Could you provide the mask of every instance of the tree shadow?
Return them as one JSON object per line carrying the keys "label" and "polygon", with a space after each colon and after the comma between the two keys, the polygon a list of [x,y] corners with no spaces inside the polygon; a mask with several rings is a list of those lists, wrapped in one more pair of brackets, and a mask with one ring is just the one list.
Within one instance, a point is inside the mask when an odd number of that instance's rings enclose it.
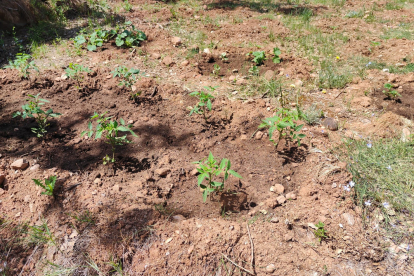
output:
{"label": "tree shadow", "polygon": [[306,13],[316,14],[322,9],[326,10],[328,7],[320,6],[314,6],[293,4],[286,2],[272,3],[272,1],[264,1],[258,2],[242,1],[220,0],[215,2],[208,4],[208,9],[215,9],[234,10],[239,7],[246,7],[254,11],[262,13],[266,13],[270,10],[274,10],[280,13],[291,15],[300,15]]}

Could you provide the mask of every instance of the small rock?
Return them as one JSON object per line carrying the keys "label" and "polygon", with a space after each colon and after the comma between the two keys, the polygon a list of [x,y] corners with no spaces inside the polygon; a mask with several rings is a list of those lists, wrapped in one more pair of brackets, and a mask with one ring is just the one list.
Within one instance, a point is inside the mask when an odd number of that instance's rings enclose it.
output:
{"label": "small rock", "polygon": [[36,164],[30,167],[31,172],[32,171],[35,171],[39,169],[40,167],[40,165],[38,164]]}
{"label": "small rock", "polygon": [[356,97],[358,98],[354,98],[351,102],[352,105],[355,105],[361,107],[369,107],[372,103],[372,99],[368,97]]}
{"label": "small rock", "polygon": [[277,194],[281,194],[283,193],[285,189],[283,185],[279,184],[274,184],[276,185],[272,186],[273,187],[273,191],[277,193]]}
{"label": "small rock", "polygon": [[203,53],[207,54],[211,54],[211,53],[210,49],[206,48],[203,50]]}
{"label": "small rock", "polygon": [[229,81],[233,82],[234,81],[236,80],[236,76],[232,75],[229,77]]}
{"label": "small rock", "polygon": [[302,87],[303,85],[303,81],[299,80],[296,80],[295,82],[295,86],[298,87]]}
{"label": "small rock", "polygon": [[30,195],[26,195],[24,198],[24,202],[28,203],[29,202],[31,198]]}
{"label": "small rock", "polygon": [[342,216],[346,221],[348,224],[348,225],[352,225],[350,226],[354,225],[355,221],[354,217],[352,217],[354,216],[348,213],[344,213],[343,215],[342,213]]}
{"label": "small rock", "polygon": [[167,168],[159,168],[161,169],[157,169],[156,168],[155,173],[162,177],[166,176],[169,172],[170,173],[171,170]]}
{"label": "small rock", "polygon": [[56,77],[54,80],[57,82],[61,81],[61,78],[60,77]]}
{"label": "small rock", "polygon": [[185,61],[181,62],[181,66],[185,66],[189,65],[189,61],[187,60],[183,60]]}
{"label": "small rock", "polygon": [[242,78],[241,78],[237,80],[236,83],[238,85],[243,85],[247,84],[247,80],[246,80]]}
{"label": "small rock", "polygon": [[5,192],[1,187],[0,190],[0,196],[4,194]]}
{"label": "small rock", "polygon": [[63,73],[60,78],[63,80],[66,80],[68,78],[66,74],[64,73]]}
{"label": "small rock", "polygon": [[20,217],[21,216],[21,212],[19,212],[14,216],[16,217]]}
{"label": "small rock", "polygon": [[316,224],[311,223],[306,224],[309,226],[307,227],[309,227],[316,230],[317,229],[319,229],[314,225]]}
{"label": "small rock", "polygon": [[169,67],[170,66],[174,64],[174,62],[172,58],[168,56],[166,57],[162,60],[163,64],[164,64]]}
{"label": "small rock", "polygon": [[185,220],[185,217],[181,215],[174,215],[176,216],[172,216],[172,221],[177,222],[179,222]]}
{"label": "small rock", "polygon": [[118,185],[114,185],[112,189],[113,189],[114,192],[119,192],[120,190],[120,186]]}
{"label": "small rock", "polygon": [[296,194],[293,192],[289,192],[291,193],[286,194],[286,199],[289,200],[296,200],[297,198]]}
{"label": "small rock", "polygon": [[15,132],[19,131],[19,128],[14,128],[14,130]]}
{"label": "small rock", "polygon": [[287,242],[293,240],[294,236],[295,235],[291,232],[289,232],[285,235],[284,236],[284,240]]}
{"label": "small rock", "polygon": [[261,131],[257,131],[257,133],[255,135],[255,139],[258,140],[259,140],[263,137],[264,133]]}
{"label": "small rock", "polygon": [[336,182],[335,184],[334,182],[331,187],[334,188],[338,187],[337,186]]}
{"label": "small rock", "polygon": [[94,185],[95,184],[99,186],[103,185],[102,184],[102,182],[100,178],[96,178],[94,181]]}
{"label": "small rock", "polygon": [[11,164],[11,168],[14,170],[22,170],[26,169],[29,165],[29,162],[27,160],[23,159],[19,159],[15,161]]}
{"label": "small rock", "polygon": [[409,130],[407,128],[403,128],[402,133],[401,140],[402,142],[406,142],[408,141],[411,134]]}
{"label": "small rock", "polygon": [[338,123],[335,119],[331,118],[326,118],[322,121],[322,125],[324,126],[330,130],[334,131],[338,130]]}
{"label": "small rock", "polygon": [[199,174],[198,170],[196,169],[198,168],[194,168],[190,173],[191,176],[195,176]]}
{"label": "small rock", "polygon": [[192,253],[194,249],[194,245],[191,245],[188,249],[187,253],[190,254]]}
{"label": "small rock", "polygon": [[173,37],[171,40],[171,41],[174,46],[178,46],[182,44],[182,41],[180,37]]}
{"label": "small rock", "polygon": [[153,54],[151,56],[155,59],[160,59],[161,57],[162,56],[158,53],[152,53]]}
{"label": "small rock", "polygon": [[243,133],[240,137],[241,140],[248,140],[248,136],[244,134]]}
{"label": "small rock", "polygon": [[311,196],[317,193],[315,190],[308,186],[304,186],[306,187],[301,187],[301,189],[299,191],[299,195],[304,197],[309,196]]}
{"label": "small rock", "polygon": [[276,200],[280,205],[286,202],[286,198],[282,195],[281,195],[277,197]]}
{"label": "small rock", "polygon": [[29,209],[31,213],[35,213],[33,212],[35,211],[33,203],[29,203]]}
{"label": "small rock", "polygon": [[264,75],[264,78],[269,81],[274,77],[274,71],[272,70],[267,70]]}
{"label": "small rock", "polygon": [[269,264],[271,265],[266,266],[266,272],[271,273],[273,273],[276,269],[275,265],[273,264]]}
{"label": "small rock", "polygon": [[274,198],[271,198],[267,199],[264,203],[265,206],[269,208],[273,208],[272,209],[276,207],[277,203],[277,199],[276,201]]}
{"label": "small rock", "polygon": [[273,223],[278,223],[279,222],[279,218],[278,217],[274,217],[269,221]]}

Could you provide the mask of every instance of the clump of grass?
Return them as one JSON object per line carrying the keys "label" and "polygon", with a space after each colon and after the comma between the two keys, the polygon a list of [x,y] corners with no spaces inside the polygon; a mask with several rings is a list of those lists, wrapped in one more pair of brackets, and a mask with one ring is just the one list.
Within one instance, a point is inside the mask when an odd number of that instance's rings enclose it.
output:
{"label": "clump of grass", "polygon": [[276,97],[280,94],[280,90],[283,84],[281,80],[277,79],[274,79],[268,80],[262,76],[252,76],[249,80],[248,84],[243,87],[242,87],[241,91],[243,96],[251,97],[254,96],[268,96],[266,97],[272,98]]}
{"label": "clump of grass", "polygon": [[320,120],[323,116],[323,110],[319,109],[315,104],[313,104],[299,113],[301,113],[301,115],[300,117],[309,125],[313,125],[318,124]]}
{"label": "clump of grass", "polygon": [[326,88],[330,89],[335,88],[343,88],[352,81],[352,75],[346,67],[339,67],[340,64],[325,60],[321,64],[321,68],[319,72],[319,82],[318,84],[320,88]]}
{"label": "clump of grass", "polygon": [[347,141],[345,155],[355,183],[356,200],[360,205],[367,208],[372,211],[375,207],[382,210],[388,224],[390,208],[402,214],[407,214],[411,216],[414,214],[414,141],[403,142],[398,139],[390,139],[388,140],[379,140],[375,142],[353,141]]}

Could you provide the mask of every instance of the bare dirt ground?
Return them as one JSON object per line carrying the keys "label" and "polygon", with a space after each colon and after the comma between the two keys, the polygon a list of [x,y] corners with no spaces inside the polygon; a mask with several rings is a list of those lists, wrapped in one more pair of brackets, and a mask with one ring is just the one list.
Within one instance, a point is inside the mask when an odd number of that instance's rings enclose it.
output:
{"label": "bare dirt ground", "polygon": [[[79,55],[73,53],[73,41],[47,44],[47,50],[33,57],[41,72],[33,73],[27,81],[10,69],[0,71],[0,175],[6,176],[0,191],[0,240],[7,252],[1,252],[0,275],[414,275],[411,250],[413,228],[404,229],[407,239],[392,239],[381,227],[382,218],[372,208],[370,219],[366,217],[367,211],[356,204],[356,193],[344,189],[353,178],[337,151],[345,138],[369,141],[381,137],[398,137],[412,130],[414,79],[414,67],[410,72],[414,50],[412,29],[405,30],[401,24],[412,26],[413,5],[410,1],[397,10],[385,8],[388,2],[343,1],[326,1],[290,4],[275,2],[216,1],[167,3],[155,1],[130,1],[132,8],[129,13],[120,7],[120,13],[148,36],[148,40],[132,50],[118,48],[112,40],[94,53],[85,50]],[[256,132],[261,120],[272,116],[280,101],[259,85],[263,80],[280,82],[289,93],[289,105],[307,107],[315,104],[339,126],[332,129],[323,123],[306,124],[300,132],[306,135],[301,144],[283,140],[276,148],[268,139],[267,131]],[[102,158],[111,152],[110,145],[81,135],[94,111],[128,121],[138,136],[117,151],[118,162],[114,166],[102,165]],[[218,158],[228,158],[242,179],[228,178],[224,191],[203,202],[194,162],[207,157],[210,151]],[[33,119],[12,118],[12,113],[20,109],[28,95],[39,94],[50,102],[44,105],[63,115],[52,120],[45,137],[38,139],[31,129],[37,125]],[[206,86],[217,86],[208,123],[199,115],[189,116],[189,108],[198,102],[188,94]],[[118,65],[141,69],[146,74],[133,85],[141,94],[133,100],[131,89],[119,85],[110,72]],[[349,81],[343,86],[321,84],[323,72],[318,61],[324,58],[340,70],[349,68]],[[22,225],[39,225],[46,222],[55,241],[28,246],[19,241],[29,236]],[[281,48],[281,63],[275,64],[269,57],[259,68],[260,79],[248,75],[252,62],[246,53],[262,50],[270,57],[275,47]],[[61,76],[71,61],[88,67],[94,72],[86,75],[79,90],[75,81]],[[44,179],[53,175],[58,177],[55,198],[44,195],[31,179]],[[383,93],[385,83],[390,83],[402,95],[397,100],[386,98]],[[26,170],[12,170],[10,164],[21,157],[31,164]],[[328,235],[320,241],[314,234],[317,222],[322,222]],[[313,12],[309,21],[303,19],[306,10]],[[180,37],[183,42],[173,45],[174,37]],[[353,11],[362,13],[354,17],[346,16]],[[9,58],[5,49],[2,53],[3,61]],[[219,57],[225,51],[228,61]],[[72,27],[66,37],[74,36]],[[221,69],[214,75],[215,64]]]}

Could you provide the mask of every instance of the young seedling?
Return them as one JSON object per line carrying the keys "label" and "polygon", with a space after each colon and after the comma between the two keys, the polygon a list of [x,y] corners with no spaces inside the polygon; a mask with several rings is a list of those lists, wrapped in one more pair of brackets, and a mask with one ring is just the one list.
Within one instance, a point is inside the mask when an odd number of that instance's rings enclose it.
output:
{"label": "young seedling", "polygon": [[[299,146],[302,144],[300,142],[302,138],[306,137],[306,135],[297,133],[303,128],[303,124],[297,125],[295,121],[299,120],[298,113],[294,111],[291,111],[285,108],[283,108],[277,112],[275,116],[262,120],[262,124],[258,128],[260,129],[265,128],[269,128],[269,140],[274,143],[276,147],[280,141],[282,137],[286,137],[286,139],[295,140],[297,141]],[[273,133],[278,130],[279,136],[277,142],[273,138]]]}
{"label": "young seedling", "polygon": [[321,240],[327,238],[327,233],[324,227],[325,226],[324,223],[320,222],[318,222],[315,226],[318,228],[314,231],[314,235],[318,238],[319,242],[323,241]]}
{"label": "young seedling", "polygon": [[258,66],[254,65],[250,68],[249,69],[249,74],[252,76],[257,76],[259,75],[259,71]]}
{"label": "young seedling", "polygon": [[221,68],[218,64],[214,64],[213,69],[214,67],[213,72],[213,74],[216,76],[218,76],[220,72]]}
{"label": "young seedling", "polygon": [[45,179],[45,183],[43,184],[40,180],[36,179],[32,179],[36,185],[37,185],[44,189],[45,191],[40,194],[51,196],[55,197],[54,196],[54,190],[57,177],[55,176],[50,176],[49,178]]}
{"label": "young seedling", "polygon": [[[225,182],[230,174],[238,178],[242,178],[238,173],[231,169],[231,163],[229,159],[223,158],[220,163],[216,160],[210,151],[208,158],[193,163],[199,166],[197,169],[200,174],[198,177],[198,185],[203,193],[203,201],[205,202],[210,194],[214,192],[218,192],[223,190]],[[218,176],[224,172],[223,181],[214,181]],[[203,184],[204,180],[206,180],[208,184]]]}
{"label": "young seedling", "polygon": [[131,143],[132,141],[128,140],[126,135],[119,137],[118,134],[120,132],[129,132],[135,137],[139,137],[132,131],[132,125],[126,125],[124,120],[121,118],[119,123],[115,120],[111,120],[112,117],[105,117],[106,112],[102,114],[99,114],[95,112],[90,121],[88,125],[88,130],[81,133],[81,137],[86,134],[90,137],[92,137],[94,132],[93,129],[92,120],[96,119],[97,124],[95,132],[95,140],[100,139],[103,134],[107,141],[106,142],[111,145],[112,149],[112,158],[107,155],[103,158],[103,164],[105,165],[110,162],[115,164],[115,156],[116,146],[120,146],[122,145]]}
{"label": "young seedling", "polygon": [[76,87],[79,91],[81,88],[81,83],[83,82],[84,76],[82,73],[88,73],[92,72],[90,69],[81,65],[77,64],[70,63],[69,66],[65,70],[67,77],[74,79],[77,83],[77,87]]}
{"label": "young seedling", "polygon": [[[207,122],[207,114],[206,116],[207,111],[211,111],[212,107],[211,99],[215,98],[211,95],[211,94],[200,91],[200,92],[196,91],[191,93],[190,92],[190,96],[198,97],[199,101],[190,112],[189,116],[190,116],[194,113],[203,115],[204,118]],[[208,86],[208,88],[206,85],[205,89],[210,91],[213,92],[217,87]]]}
{"label": "young seedling", "polygon": [[119,86],[125,86],[131,89],[132,85],[136,82],[136,78],[140,75],[140,70],[138,69],[134,69],[132,68],[128,70],[128,68],[124,66],[117,66],[111,73],[113,74],[113,78],[117,77],[121,78],[121,80],[119,84]]}
{"label": "young seedling", "polygon": [[47,100],[39,98],[40,93],[35,96],[33,95],[28,95],[30,98],[26,100],[30,102],[22,106],[23,112],[18,111],[13,114],[13,118],[20,116],[24,119],[29,118],[35,118],[36,122],[37,122],[38,126],[37,128],[32,128],[32,132],[36,134],[38,138],[39,137],[43,137],[44,134],[47,133],[46,127],[50,125],[48,122],[49,117],[55,118],[61,115],[60,113],[54,113],[52,109],[45,111],[41,109],[41,107]]}
{"label": "young seedling", "polygon": [[16,54],[16,59],[13,61],[9,61],[9,65],[3,67],[6,68],[15,69],[19,71],[21,76],[21,77],[26,79],[28,78],[30,73],[29,69],[35,70],[35,71],[39,72],[38,68],[35,64],[34,61],[28,61],[32,58],[30,55],[23,53],[20,53]]}
{"label": "young seedling", "polygon": [[263,51],[255,51],[257,52],[248,53],[253,55],[253,60],[251,60],[257,64],[255,65],[259,65],[263,64],[263,63],[266,59],[265,52]]}
{"label": "young seedling", "polygon": [[392,89],[393,88],[392,84],[388,83],[384,84],[384,86],[385,90],[381,91],[388,97],[386,98],[392,99],[396,99],[397,97],[401,97],[401,96],[397,91]]}
{"label": "young seedling", "polygon": [[228,62],[228,59],[227,54],[228,53],[224,52],[220,54],[220,57],[223,62]]}
{"label": "young seedling", "polygon": [[120,33],[116,36],[115,42],[118,47],[126,46],[126,47],[130,48],[134,46],[139,46],[139,44],[143,41],[147,39],[147,37],[144,32],[141,31],[136,29],[135,28],[131,23],[132,22],[126,22],[125,24],[131,26],[132,30],[132,31],[125,29]]}
{"label": "young seedling", "polygon": [[273,50],[274,56],[272,60],[273,60],[273,62],[277,64],[281,62],[281,57],[280,59],[281,51],[279,48],[274,48]]}

